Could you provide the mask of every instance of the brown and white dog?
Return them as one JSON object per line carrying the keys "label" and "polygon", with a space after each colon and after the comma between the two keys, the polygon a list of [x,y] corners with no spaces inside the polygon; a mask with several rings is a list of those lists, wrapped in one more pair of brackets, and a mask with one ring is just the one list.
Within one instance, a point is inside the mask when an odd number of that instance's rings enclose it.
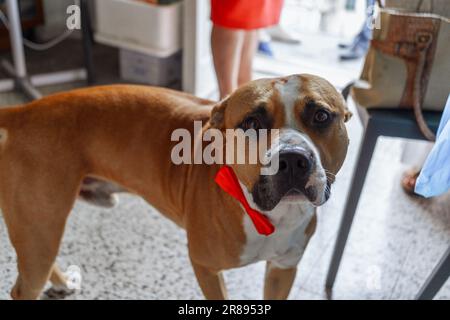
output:
{"label": "brown and white dog", "polygon": [[[189,254],[199,285],[207,299],[224,299],[226,294],[221,271],[264,260],[267,264],[264,299],[287,299],[296,273],[296,267],[316,227],[315,207],[323,204],[330,196],[330,187],[347,154],[348,138],[344,123],[350,116],[342,97],[329,82],[319,77],[304,74],[280,78],[253,81],[239,89],[223,101],[216,103],[167,89],[126,85],[95,87],[50,96],[23,106],[7,108],[0,111],[0,203],[11,241],[16,251],[19,275],[10,295],[16,299],[37,299],[48,279],[59,288],[67,282],[55,263],[66,221],[85,178],[92,179],[81,188],[81,197],[94,202],[97,194],[101,198],[123,189],[141,196],[167,217],[187,230]],[[194,120],[204,121],[204,129],[254,128],[279,129],[279,134],[271,136],[269,141],[278,148],[268,151],[279,154],[280,171],[273,176],[261,176],[261,164],[241,164],[232,166],[251,206],[265,214],[277,229],[268,237],[258,234],[239,202],[220,189],[213,181],[220,165],[175,165],[171,160],[171,151],[176,143],[170,140],[174,129],[185,128],[192,132]],[[115,187],[91,178],[114,182]]]}

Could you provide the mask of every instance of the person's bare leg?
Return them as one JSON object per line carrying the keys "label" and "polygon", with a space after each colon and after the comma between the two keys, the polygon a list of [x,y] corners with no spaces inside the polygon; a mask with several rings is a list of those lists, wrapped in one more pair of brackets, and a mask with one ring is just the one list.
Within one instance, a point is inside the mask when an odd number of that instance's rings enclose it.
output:
{"label": "person's bare leg", "polygon": [[254,57],[256,53],[258,41],[258,31],[254,30],[252,31],[247,31],[244,33],[244,37],[239,68],[238,77],[238,87],[252,80],[253,64]]}
{"label": "person's bare leg", "polygon": [[239,62],[241,55],[244,32],[239,30],[224,28],[217,26],[213,26],[211,37],[211,45],[215,69],[219,87],[221,100],[236,89],[237,85]]}

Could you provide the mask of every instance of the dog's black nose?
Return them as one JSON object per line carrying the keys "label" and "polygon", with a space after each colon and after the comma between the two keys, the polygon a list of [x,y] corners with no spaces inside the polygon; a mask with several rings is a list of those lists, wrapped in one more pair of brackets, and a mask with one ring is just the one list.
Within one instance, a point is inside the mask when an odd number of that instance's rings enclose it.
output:
{"label": "dog's black nose", "polygon": [[279,159],[279,173],[286,174],[292,177],[298,178],[302,177],[306,177],[310,175],[312,171],[314,158],[311,152],[305,151],[287,151],[283,152],[280,152]]}

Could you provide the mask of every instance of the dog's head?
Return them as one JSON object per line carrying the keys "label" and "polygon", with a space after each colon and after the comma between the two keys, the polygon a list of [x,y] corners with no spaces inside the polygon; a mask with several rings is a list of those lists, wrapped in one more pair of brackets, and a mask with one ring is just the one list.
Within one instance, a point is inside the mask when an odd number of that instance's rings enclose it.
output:
{"label": "dog's head", "polygon": [[[241,150],[242,145],[234,143],[235,156],[244,153],[248,156],[252,148],[258,147],[258,160],[265,156],[266,162],[235,164],[231,165],[241,183],[253,197],[253,201],[262,211],[271,211],[281,202],[297,202],[308,201],[317,206],[321,205],[328,200],[335,175],[341,167],[345,158],[349,141],[344,123],[351,117],[343,98],[329,82],[317,76],[302,74],[282,78],[257,80],[247,84],[219,103],[211,112],[210,127],[224,131],[228,129],[242,129],[244,133],[250,129],[278,129],[267,135],[268,145],[263,151],[258,143],[251,143],[252,139],[257,141],[261,137],[257,134],[248,135],[245,144],[245,150]],[[268,160],[278,160],[278,170],[273,175],[261,175],[261,169],[272,164]],[[226,145],[231,143],[227,137]],[[230,152],[230,148],[224,152]]]}

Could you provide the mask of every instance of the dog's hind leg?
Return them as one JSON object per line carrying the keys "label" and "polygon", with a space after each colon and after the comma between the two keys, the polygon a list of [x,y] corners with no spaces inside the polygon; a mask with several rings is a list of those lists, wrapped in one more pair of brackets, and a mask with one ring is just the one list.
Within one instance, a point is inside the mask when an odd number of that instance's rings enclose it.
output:
{"label": "dog's hind leg", "polygon": [[10,238],[17,254],[18,278],[11,292],[12,299],[38,299],[52,272],[67,218],[75,200],[81,179],[75,176],[70,177],[70,174],[46,170],[42,171],[37,168],[30,168],[30,170],[21,170],[24,176],[31,178],[27,181],[9,176],[8,181],[2,181],[2,186],[7,186],[0,191],[2,207]]}
{"label": "dog's hind leg", "polygon": [[45,298],[50,299],[62,299],[74,293],[75,292],[74,288],[70,288],[68,284],[70,280],[60,269],[56,263],[53,266],[49,279],[52,285],[52,287],[45,291]]}

